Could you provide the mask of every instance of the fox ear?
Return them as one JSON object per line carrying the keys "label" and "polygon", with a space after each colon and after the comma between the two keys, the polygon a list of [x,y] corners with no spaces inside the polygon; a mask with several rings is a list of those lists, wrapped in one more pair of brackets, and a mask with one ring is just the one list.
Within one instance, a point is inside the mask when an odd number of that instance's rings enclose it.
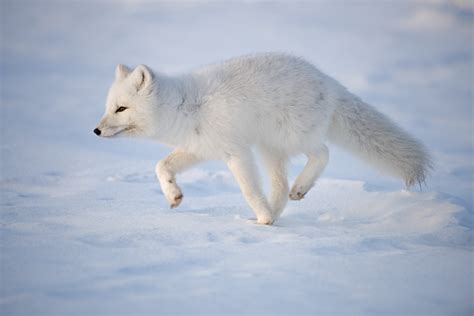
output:
{"label": "fox ear", "polygon": [[116,80],[121,80],[128,76],[131,70],[126,66],[121,64],[117,64],[115,72]]}
{"label": "fox ear", "polygon": [[131,77],[132,82],[135,86],[137,91],[143,90],[149,88],[151,85],[153,81],[153,75],[151,71],[147,66],[143,65],[138,65],[133,71],[130,77]]}

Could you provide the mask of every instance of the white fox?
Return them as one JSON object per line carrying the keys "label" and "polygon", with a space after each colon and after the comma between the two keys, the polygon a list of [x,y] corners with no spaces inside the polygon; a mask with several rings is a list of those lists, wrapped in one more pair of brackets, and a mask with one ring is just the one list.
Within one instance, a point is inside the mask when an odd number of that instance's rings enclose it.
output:
{"label": "white fox", "polygon": [[[329,153],[326,141],[342,146],[379,169],[404,180],[407,186],[423,182],[431,166],[430,157],[423,145],[400,128],[385,116],[346,90],[343,86],[320,71],[303,59],[283,54],[272,53],[244,56],[208,66],[184,75],[170,76],[152,71],[142,64],[132,70],[123,65],[117,65],[115,81],[110,88],[106,103],[106,112],[94,131],[98,135],[105,137],[125,136],[141,136],[158,140],[175,148],[170,155],[157,163],[156,173],[163,192],[171,207],[177,207],[184,197],[176,181],[176,174],[202,160],[219,159],[225,162],[237,181],[246,200],[255,213],[259,224],[272,224],[281,214],[289,199],[301,200],[311,188],[328,163]],[[289,191],[287,176],[287,165],[290,156],[304,153],[309,160]],[[254,146],[261,155],[270,179],[271,188],[268,200],[262,190],[252,152]]]}

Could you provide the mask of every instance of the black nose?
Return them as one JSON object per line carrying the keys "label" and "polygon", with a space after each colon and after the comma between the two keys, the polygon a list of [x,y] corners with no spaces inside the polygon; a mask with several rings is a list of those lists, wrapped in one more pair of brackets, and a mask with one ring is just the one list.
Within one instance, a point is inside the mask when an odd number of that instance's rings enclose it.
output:
{"label": "black nose", "polygon": [[100,131],[97,127],[96,129],[95,127],[94,132],[96,135],[100,135],[101,133],[101,129]]}

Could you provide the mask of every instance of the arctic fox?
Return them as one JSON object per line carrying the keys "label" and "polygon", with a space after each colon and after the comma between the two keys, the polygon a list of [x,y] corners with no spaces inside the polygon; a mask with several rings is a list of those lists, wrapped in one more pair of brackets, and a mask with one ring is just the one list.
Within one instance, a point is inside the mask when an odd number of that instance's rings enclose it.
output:
{"label": "arctic fox", "polygon": [[[142,64],[132,70],[123,65],[116,66],[115,79],[108,93],[105,113],[95,129],[95,134],[105,137],[126,136],[140,136],[154,139],[174,147],[173,151],[156,165],[156,173],[163,192],[171,207],[177,207],[184,197],[176,181],[176,174],[202,160],[219,159],[225,162],[237,181],[246,200],[255,213],[259,224],[272,224],[281,214],[289,198],[293,200],[300,200],[307,194],[328,163],[329,155],[326,140],[350,151],[380,170],[404,180],[407,186],[423,182],[431,166],[429,154],[423,145],[382,114],[349,92],[344,87],[303,59],[283,54],[273,53],[243,56],[201,68],[190,73],[172,77],[151,70]],[[308,161],[289,191],[287,176],[288,157],[301,153],[307,156]],[[256,148],[261,156],[270,178],[271,190],[268,198],[263,194],[251,148]]]}

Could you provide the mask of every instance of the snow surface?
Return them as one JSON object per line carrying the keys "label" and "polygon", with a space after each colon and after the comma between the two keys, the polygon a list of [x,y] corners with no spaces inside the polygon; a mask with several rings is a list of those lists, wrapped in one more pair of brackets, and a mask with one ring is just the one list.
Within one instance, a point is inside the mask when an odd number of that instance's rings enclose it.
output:
{"label": "snow surface", "polygon": [[[398,2],[234,3],[153,3],[145,1],[107,2],[1,1],[1,42],[0,315],[309,315],[324,314],[371,315],[470,315],[474,314],[473,191],[473,7],[459,1]],[[323,177],[302,202],[290,202],[282,218],[273,226],[258,226],[248,219],[253,217],[229,172],[218,162],[205,163],[179,176],[185,198],[179,209],[169,210],[154,175],[154,164],[171,150],[153,142],[127,139],[101,140],[91,133],[103,110],[105,97],[116,63],[145,64],[164,71],[177,72],[240,54],[260,51],[284,51],[305,57],[419,137],[434,153],[436,168],[425,189],[406,191],[400,182],[382,176],[335,147],[331,148],[331,162]],[[305,160],[296,156],[289,173],[293,180]]]}

